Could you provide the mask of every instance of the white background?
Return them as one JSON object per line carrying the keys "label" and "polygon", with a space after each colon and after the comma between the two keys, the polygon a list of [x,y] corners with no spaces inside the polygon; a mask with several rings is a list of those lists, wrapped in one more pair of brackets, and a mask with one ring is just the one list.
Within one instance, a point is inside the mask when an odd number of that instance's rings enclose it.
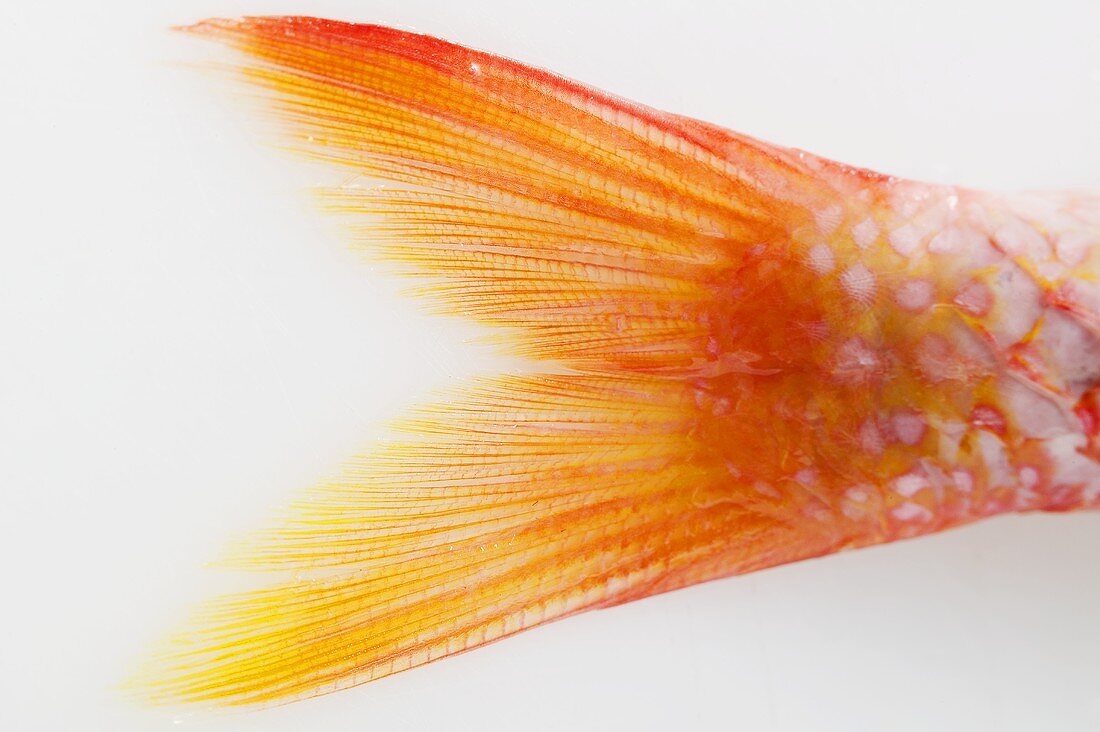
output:
{"label": "white background", "polygon": [[1012,517],[926,539],[843,555],[715,583],[546,626],[484,649],[318,700],[250,714],[206,716],[132,707],[113,689],[151,640],[176,623],[189,605],[236,582],[202,563],[348,455],[367,448],[401,407],[466,374],[500,368],[492,354],[467,342],[474,331],[458,322],[426,318],[388,280],[354,255],[302,191],[322,176],[265,145],[261,123],[217,80],[186,65],[212,55],[206,44],[169,33],[165,27],[216,14],[296,12],[402,25],[518,58],[659,107],[707,119],[763,138],[900,175],[991,187],[1100,185],[1100,4],[1094,2],[920,2],[908,7],[876,2],[565,3],[364,0],[339,2],[18,2],[0,8],[0,730],[249,730],[716,729],[763,730],[1093,730],[1100,727],[1100,515]]}

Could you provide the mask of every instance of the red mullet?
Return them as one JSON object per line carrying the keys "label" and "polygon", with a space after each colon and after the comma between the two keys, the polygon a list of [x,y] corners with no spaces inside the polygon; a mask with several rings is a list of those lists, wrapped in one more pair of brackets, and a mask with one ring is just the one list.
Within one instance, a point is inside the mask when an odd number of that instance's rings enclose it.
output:
{"label": "red mullet", "polygon": [[1100,497],[1100,196],[1070,193],[1003,195],[895,179],[751,139],[709,124],[639,106],[518,63],[425,36],[380,27],[297,17],[208,20],[186,29],[244,52],[243,77],[266,92],[301,154],[389,185],[327,190],[328,206],[365,222],[357,231],[376,253],[429,283],[424,292],[444,309],[505,329],[515,352],[547,363],[551,374],[484,378],[446,404],[420,411],[404,424],[404,441],[361,458],[343,474],[309,492],[288,521],[252,540],[236,559],[241,567],[286,570],[285,583],[217,600],[168,646],[139,685],[152,700],[252,704],[318,694],[385,676],[577,612],[831,552],[925,534],[1009,511],[1096,509]]}

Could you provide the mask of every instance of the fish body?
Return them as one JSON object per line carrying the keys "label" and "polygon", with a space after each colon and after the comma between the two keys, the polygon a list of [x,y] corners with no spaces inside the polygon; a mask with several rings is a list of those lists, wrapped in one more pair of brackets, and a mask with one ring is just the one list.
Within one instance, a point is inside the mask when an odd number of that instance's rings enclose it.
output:
{"label": "fish body", "polygon": [[1100,197],[1086,192],[1004,195],[909,181],[854,168],[631,103],[518,63],[424,36],[381,27],[293,17],[206,21],[184,30],[227,43],[245,54],[240,76],[266,92],[295,149],[354,176],[356,183],[322,191],[324,205],[347,219],[355,241],[416,279],[433,307],[501,328],[511,350],[540,363],[539,374],[486,377],[401,423],[403,439],[356,459],[344,472],[306,493],[283,523],[251,539],[234,558],[239,567],[285,573],[268,588],[215,600],[160,655],[138,685],[151,699],[248,705],[308,696],[382,677],[570,614],[796,560],[928,533],[1010,511],[1095,509],[1100,503]]}

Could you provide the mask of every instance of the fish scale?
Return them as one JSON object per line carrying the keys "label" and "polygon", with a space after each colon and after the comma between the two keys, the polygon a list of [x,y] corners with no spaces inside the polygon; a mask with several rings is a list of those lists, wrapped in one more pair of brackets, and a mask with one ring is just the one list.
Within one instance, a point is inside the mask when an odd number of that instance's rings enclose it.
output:
{"label": "fish scale", "polygon": [[[845,217],[847,223],[817,229],[805,259],[823,277],[835,277],[848,297],[865,305],[869,314],[854,329],[843,314],[832,319],[839,327],[822,349],[826,356],[840,352],[839,378],[873,387],[882,397],[861,416],[860,449],[879,456],[899,441],[917,449],[906,473],[884,484],[891,516],[902,521],[904,534],[923,523],[928,529],[1006,510],[1029,508],[1066,509],[1094,504],[1100,489],[1100,466],[1083,455],[1095,441],[1095,389],[1100,377],[1100,341],[1086,294],[1095,288],[1100,265],[1096,246],[1060,244],[1100,241],[1093,196],[1060,194],[1011,197],[898,181],[876,206],[858,207]],[[870,303],[865,293],[873,288],[881,290]],[[890,406],[898,401],[909,406],[901,413]],[[863,266],[867,273],[852,277],[853,268]]]}

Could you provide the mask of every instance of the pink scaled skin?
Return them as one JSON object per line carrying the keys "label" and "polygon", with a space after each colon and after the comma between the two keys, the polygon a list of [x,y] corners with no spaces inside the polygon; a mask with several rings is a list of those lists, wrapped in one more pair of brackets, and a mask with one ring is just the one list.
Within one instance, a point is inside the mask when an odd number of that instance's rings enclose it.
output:
{"label": "pink scaled skin", "polygon": [[[855,440],[863,458],[888,460],[891,445],[911,447],[906,465],[882,466],[877,474],[892,477],[879,485],[854,486],[837,497],[846,516],[878,524],[885,508],[884,539],[905,537],[1007,511],[1062,510],[1100,507],[1100,195],[1082,192],[1005,195],[881,178],[867,186],[867,175],[811,160],[844,194],[845,205],[816,214],[816,226],[803,243],[807,265],[825,277],[834,277],[851,299],[867,301],[867,317],[839,322],[838,373],[884,398],[871,398]],[[891,392],[908,393],[908,398],[891,398]]]}

